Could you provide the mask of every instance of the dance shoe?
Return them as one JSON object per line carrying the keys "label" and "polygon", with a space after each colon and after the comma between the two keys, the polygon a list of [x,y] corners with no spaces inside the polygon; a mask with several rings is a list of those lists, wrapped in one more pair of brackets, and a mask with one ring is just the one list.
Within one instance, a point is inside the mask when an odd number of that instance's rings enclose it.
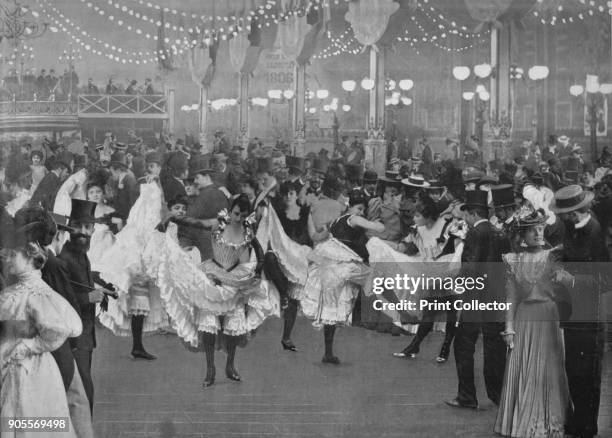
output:
{"label": "dance shoe", "polygon": [[325,355],[322,359],[322,362],[325,363],[333,364],[338,365],[340,364],[340,361],[338,357],[334,356],[329,356]]}
{"label": "dance shoe", "polygon": [[236,370],[232,368],[233,369],[226,369],[226,377],[231,380],[239,382],[241,381],[241,377],[237,372]]}
{"label": "dance shoe", "polygon": [[462,408],[478,410],[478,404],[466,403],[461,402],[457,399],[456,398],[454,399],[445,401],[446,404],[452,407]]}
{"label": "dance shoe", "polygon": [[202,386],[205,388],[209,387],[213,385],[215,381],[215,377],[216,371],[213,367],[213,369],[208,371],[205,379]]}
{"label": "dance shoe", "polygon": [[284,350],[289,350],[295,352],[298,350],[291,340],[286,340],[288,341],[282,340],[281,339],[281,343],[282,345]]}
{"label": "dance shoe", "polygon": [[149,353],[144,350],[132,350],[131,355],[132,355],[134,359],[142,359],[149,360],[149,361],[157,359],[157,357]]}

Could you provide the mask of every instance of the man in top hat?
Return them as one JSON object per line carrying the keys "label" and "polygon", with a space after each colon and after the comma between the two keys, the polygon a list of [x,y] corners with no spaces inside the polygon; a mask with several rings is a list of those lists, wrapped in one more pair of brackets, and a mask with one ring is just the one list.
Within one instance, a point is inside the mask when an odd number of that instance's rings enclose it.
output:
{"label": "man in top hat", "polygon": [[302,178],[305,172],[306,168],[306,162],[305,158],[301,157],[293,156],[286,156],[285,159],[288,170],[288,181],[294,184],[298,187],[298,193],[304,187],[305,183]]}
{"label": "man in top hat", "polygon": [[378,180],[378,176],[376,170],[365,170],[363,177],[363,185],[361,188],[363,193],[368,200],[370,200],[376,196],[376,192]]}
{"label": "man in top hat", "polygon": [[[454,351],[458,380],[457,397],[446,402],[449,406],[477,409],[478,405],[474,380],[474,357],[475,345],[481,332],[483,336],[484,365],[483,369],[487,394],[490,400],[499,405],[505,368],[506,345],[501,335],[504,328],[505,313],[491,310],[462,310],[454,343]],[[464,303],[469,303],[473,300],[488,303],[495,301],[503,302],[504,298],[494,296],[504,294],[503,284],[497,283],[501,279],[495,275],[502,261],[500,252],[496,246],[498,242],[494,228],[488,219],[489,214],[486,191],[479,190],[466,191],[466,203],[460,208],[465,214],[465,220],[469,226],[461,259],[460,277],[476,279],[487,274],[484,290],[467,291],[460,296]],[[503,276],[503,271],[497,275]]]}
{"label": "man in top hat", "polygon": [[466,167],[462,172],[462,178],[464,182],[466,191],[477,190],[477,183],[481,180],[484,175],[482,171],[474,167]]}
{"label": "man in top hat", "polygon": [[550,210],[560,216],[566,226],[562,259],[564,270],[570,273],[574,279],[570,293],[572,300],[572,314],[571,321],[563,323],[565,346],[565,361],[573,411],[567,420],[566,433],[579,437],[594,437],[597,433],[597,426],[601,389],[602,362],[604,350],[604,323],[598,319],[600,296],[606,285],[609,256],[601,226],[589,210],[595,194],[585,191],[578,185],[571,185],[556,191]]}
{"label": "man in top hat", "polygon": [[187,212],[187,218],[195,219],[197,223],[185,230],[185,235],[189,240],[189,245],[198,247],[203,261],[212,258],[212,252],[211,229],[216,222],[218,212],[229,207],[228,199],[224,193],[216,187],[213,181],[214,170],[209,168],[207,169],[199,169],[194,174],[194,181],[198,189],[198,195],[188,207]]}
{"label": "man in top hat", "polygon": [[125,223],[129,215],[130,210],[136,201],[139,195],[139,188],[138,183],[132,172],[128,169],[127,160],[125,153],[121,151],[117,151],[111,157],[109,168],[111,175],[111,181],[116,189],[112,204],[116,212],[116,216],[122,219]]}
{"label": "man in top hat", "polygon": [[434,203],[438,211],[441,212],[446,210],[450,203],[450,200],[446,196],[446,189],[439,180],[435,179],[431,179],[428,181],[428,186],[424,188],[424,192],[426,196],[430,198]]}
{"label": "man in top hat", "polygon": [[63,247],[59,257],[67,267],[68,279],[71,285],[80,308],[80,315],[82,320],[83,330],[80,336],[70,340],[73,354],[89,401],[91,413],[93,413],[93,405],[94,389],[91,374],[92,354],[96,344],[95,330],[96,304],[102,302],[105,294],[105,289],[97,287],[94,283],[94,277],[87,254],[95,221],[94,214],[97,204],[90,201],[72,199],[72,206],[68,226],[70,230],[70,239]]}
{"label": "man in top hat", "polygon": [[37,187],[29,202],[29,206],[40,206],[45,210],[52,211],[55,203],[56,196],[62,184],[66,179],[70,172],[70,164],[66,162],[57,159],[49,163],[50,172],[46,174]]}
{"label": "man in top hat", "polygon": [[502,184],[500,185],[495,185],[491,187],[491,192],[494,211],[494,215],[490,219],[491,224],[499,231],[505,231],[510,225],[512,220],[512,216],[515,212],[517,208],[515,201],[513,184]]}
{"label": "man in top hat", "polygon": [[[81,308],[69,279],[69,273],[67,265],[55,255],[61,252],[65,241],[67,226],[69,218],[65,217],[55,219],[53,215],[38,207],[20,209],[15,216],[17,240],[38,243],[45,251],[47,260],[41,271],[43,280],[56,292],[69,302],[80,316]],[[72,424],[78,437],[93,437],[93,431],[90,408],[81,377],[75,362],[70,339],[68,339],[59,348],[51,352],[56,362],[65,387]]]}
{"label": "man in top hat", "polygon": [[332,156],[333,159],[337,159],[339,158],[344,159],[347,155],[349,151],[350,146],[349,143],[349,137],[345,135],[342,138],[340,143],[335,146]]}
{"label": "man in top hat", "polygon": [[[166,167],[161,175],[161,184],[165,199],[170,200],[180,196],[185,196],[187,195],[183,181],[188,175],[188,161],[186,156],[180,152],[172,152],[166,159]],[[207,168],[207,165],[200,168]]]}
{"label": "man in top hat", "polygon": [[163,159],[160,153],[154,152],[150,152],[145,156],[146,172],[142,177],[138,178],[137,183],[142,184],[154,180],[160,180],[162,168]]}

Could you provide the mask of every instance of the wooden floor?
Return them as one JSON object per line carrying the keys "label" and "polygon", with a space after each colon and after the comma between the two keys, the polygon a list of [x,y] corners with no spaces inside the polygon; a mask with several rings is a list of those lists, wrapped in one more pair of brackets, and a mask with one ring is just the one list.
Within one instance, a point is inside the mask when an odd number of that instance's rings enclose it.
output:
{"label": "wooden floor", "polygon": [[[236,366],[245,381],[238,384],[224,377],[225,354],[217,353],[217,384],[204,390],[201,386],[204,376],[204,355],[187,351],[174,335],[157,335],[145,338],[146,348],[160,358],[152,362],[133,361],[130,357],[131,339],[113,337],[108,331],[99,330],[99,344],[94,354],[94,374],[96,391],[95,426],[97,438],[188,437],[403,437],[491,437],[496,411],[483,392],[481,343],[477,351],[477,384],[480,401],[487,410],[477,412],[453,409],[443,404],[444,399],[452,398],[456,392],[456,375],[453,355],[446,365],[437,365],[434,360],[442,338],[441,333],[434,333],[425,340],[419,357],[414,360],[397,360],[390,354],[404,347],[411,338],[385,335],[358,328],[340,329],[337,333],[337,354],[343,362],[340,366],[322,365],[322,333],[314,330],[307,321],[299,319],[293,339],[300,349],[297,353],[283,351],[279,341],[281,322],[276,320],[267,321],[248,346],[237,352]],[[600,437],[612,437],[612,353],[606,353],[600,424]]]}

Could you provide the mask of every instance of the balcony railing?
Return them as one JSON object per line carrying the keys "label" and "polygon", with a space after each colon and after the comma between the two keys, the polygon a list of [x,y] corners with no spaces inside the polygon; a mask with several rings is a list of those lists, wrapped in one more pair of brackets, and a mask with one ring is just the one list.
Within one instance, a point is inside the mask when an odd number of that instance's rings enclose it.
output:
{"label": "balcony railing", "polygon": [[93,115],[108,116],[121,114],[122,115],[138,115],[146,117],[153,115],[167,115],[167,101],[166,96],[162,95],[79,95],[79,116]]}
{"label": "balcony railing", "polygon": [[51,115],[55,116],[59,115],[76,116],[77,114],[78,107],[76,102],[35,101],[0,101],[0,116],[5,115],[13,116],[42,115]]}
{"label": "balcony railing", "polygon": [[0,117],[31,116],[59,116],[63,115],[90,118],[168,118],[168,112],[167,98],[163,95],[78,95],[78,101],[26,101],[12,100],[0,101]]}

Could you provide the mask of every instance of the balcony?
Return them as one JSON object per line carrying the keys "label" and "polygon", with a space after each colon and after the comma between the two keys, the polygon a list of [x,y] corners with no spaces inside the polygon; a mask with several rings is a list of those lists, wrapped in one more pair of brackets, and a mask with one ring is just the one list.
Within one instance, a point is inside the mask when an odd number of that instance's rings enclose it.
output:
{"label": "balcony", "polygon": [[58,131],[79,129],[79,120],[105,119],[144,120],[162,120],[167,122],[169,118],[168,101],[166,95],[79,95],[77,101],[22,101],[14,100],[0,101],[0,130],[15,131],[29,131],[54,130]]}
{"label": "balcony", "polygon": [[78,114],[79,118],[116,118],[139,119],[168,119],[167,97],[163,95],[80,95],[78,99]]}

